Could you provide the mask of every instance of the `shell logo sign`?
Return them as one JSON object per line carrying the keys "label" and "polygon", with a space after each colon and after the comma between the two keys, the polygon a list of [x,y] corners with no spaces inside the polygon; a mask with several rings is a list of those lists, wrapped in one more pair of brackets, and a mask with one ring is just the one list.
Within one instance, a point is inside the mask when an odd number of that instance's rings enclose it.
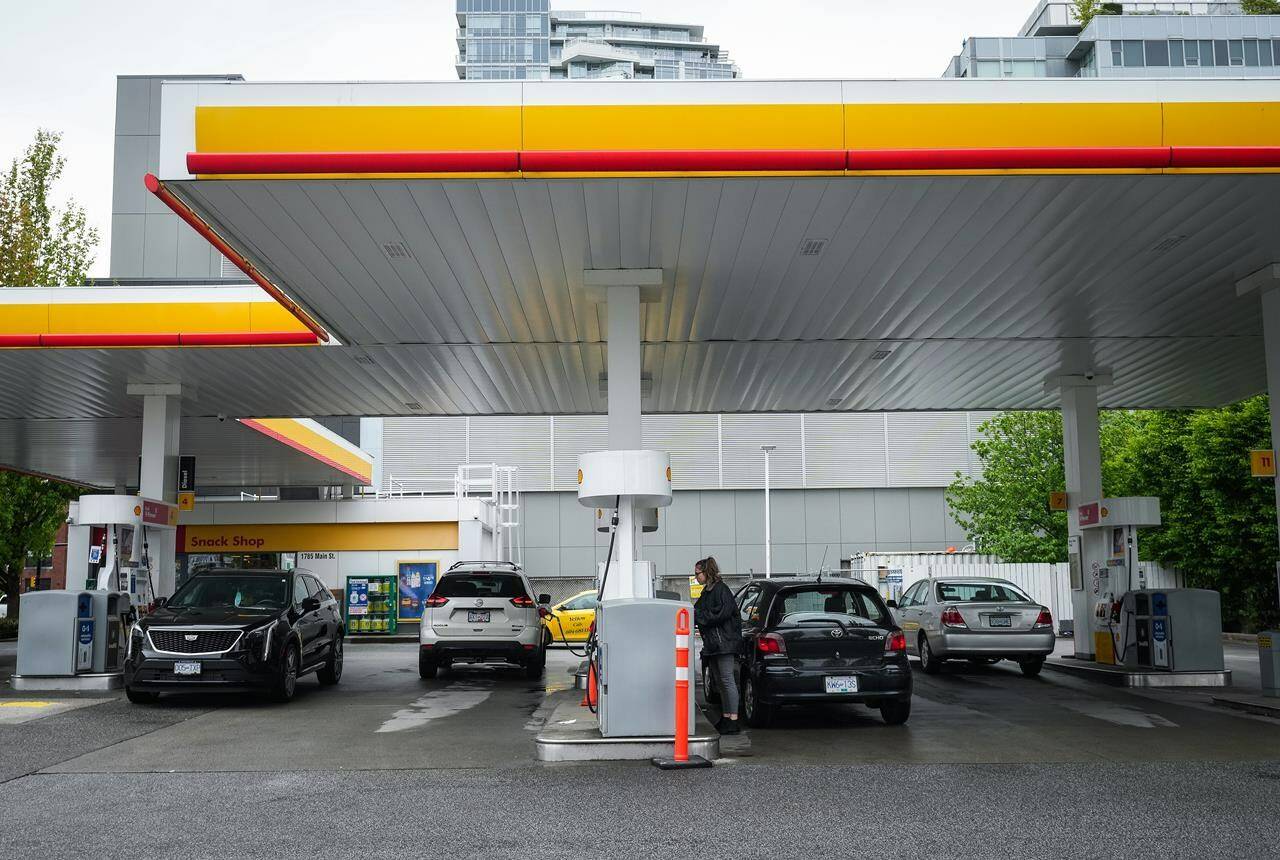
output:
{"label": "shell logo sign", "polygon": [[584,475],[583,471],[580,468],[577,472],[577,482],[580,487],[583,483]]}

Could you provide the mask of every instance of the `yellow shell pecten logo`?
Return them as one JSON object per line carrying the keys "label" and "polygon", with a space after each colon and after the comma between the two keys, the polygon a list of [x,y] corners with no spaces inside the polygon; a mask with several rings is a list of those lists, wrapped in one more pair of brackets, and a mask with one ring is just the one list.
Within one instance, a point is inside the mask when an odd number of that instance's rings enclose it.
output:
{"label": "yellow shell pecten logo", "polygon": [[668,483],[672,480],[672,474],[671,467],[667,465],[666,472],[666,479]]}
{"label": "yellow shell pecten logo", "polygon": [[577,472],[577,481],[578,485],[582,485],[584,478],[583,472],[580,468]]}

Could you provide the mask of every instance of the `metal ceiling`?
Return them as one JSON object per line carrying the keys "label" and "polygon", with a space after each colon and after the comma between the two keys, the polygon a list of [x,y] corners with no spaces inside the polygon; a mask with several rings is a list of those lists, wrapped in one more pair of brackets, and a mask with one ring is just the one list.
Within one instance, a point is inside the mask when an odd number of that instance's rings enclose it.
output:
{"label": "metal ceiling", "polygon": [[1110,370],[1116,382],[1099,393],[1105,407],[1190,407],[1220,405],[1266,389],[1257,296],[1236,297],[1235,281],[1280,258],[1280,175],[1210,174],[667,179],[173,181],[170,186],[339,336],[342,347],[241,349],[0,351],[0,417],[138,416],[141,404],[124,394],[128,382],[182,382],[185,414],[246,416],[600,413],[607,407],[599,386],[606,364],[602,309],[581,286],[583,268],[660,267],[667,275],[660,302],[644,308],[644,370],[654,381],[644,409],[653,413],[854,410],[978,410],[1056,406],[1042,384],[1052,374]]}
{"label": "metal ceiling", "polygon": [[[119,486],[137,486],[142,431],[140,418],[84,418],[71,420],[0,420],[0,464],[49,475],[70,476],[78,481],[109,489]],[[220,421],[216,418],[184,418],[180,432],[182,454],[196,456],[200,487],[220,487],[335,486],[352,482],[348,476],[312,457],[232,420]]]}

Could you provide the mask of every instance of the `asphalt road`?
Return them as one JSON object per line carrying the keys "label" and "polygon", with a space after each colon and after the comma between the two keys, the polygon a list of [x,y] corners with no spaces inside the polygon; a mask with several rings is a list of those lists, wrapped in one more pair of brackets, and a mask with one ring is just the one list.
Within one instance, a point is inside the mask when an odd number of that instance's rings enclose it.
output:
{"label": "asphalt road", "polygon": [[542,684],[502,670],[458,671],[426,683],[415,674],[412,645],[351,646],[342,685],[323,689],[310,679],[290,706],[215,697],[182,697],[139,708],[116,699],[0,728],[0,857],[64,856],[70,851],[157,857],[417,856],[512,857],[546,852],[558,857],[882,857],[1279,856],[1280,722],[1216,709],[1204,694],[1168,693],[1140,695],[1048,673],[1034,681],[1001,666],[917,677],[915,712],[906,727],[885,727],[876,713],[854,705],[786,715],[778,728],[725,742],[723,761],[707,772],[661,773],[644,764],[540,765],[533,761],[533,737],[552,706],[567,697],[572,655],[557,653]]}

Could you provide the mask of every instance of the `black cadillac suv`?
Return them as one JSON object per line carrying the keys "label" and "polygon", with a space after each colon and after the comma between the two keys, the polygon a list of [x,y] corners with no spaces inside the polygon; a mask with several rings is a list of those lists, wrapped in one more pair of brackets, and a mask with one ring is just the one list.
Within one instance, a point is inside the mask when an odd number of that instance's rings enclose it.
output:
{"label": "black cadillac suv", "polygon": [[293,699],[298,678],[314,671],[323,686],[338,683],[343,667],[343,618],[336,599],[315,577],[303,571],[211,570],[197,573],[157,610],[137,622],[130,630],[123,678],[128,699],[136,704],[155,701],[161,692],[224,691],[253,691],[267,693],[280,702]]}

